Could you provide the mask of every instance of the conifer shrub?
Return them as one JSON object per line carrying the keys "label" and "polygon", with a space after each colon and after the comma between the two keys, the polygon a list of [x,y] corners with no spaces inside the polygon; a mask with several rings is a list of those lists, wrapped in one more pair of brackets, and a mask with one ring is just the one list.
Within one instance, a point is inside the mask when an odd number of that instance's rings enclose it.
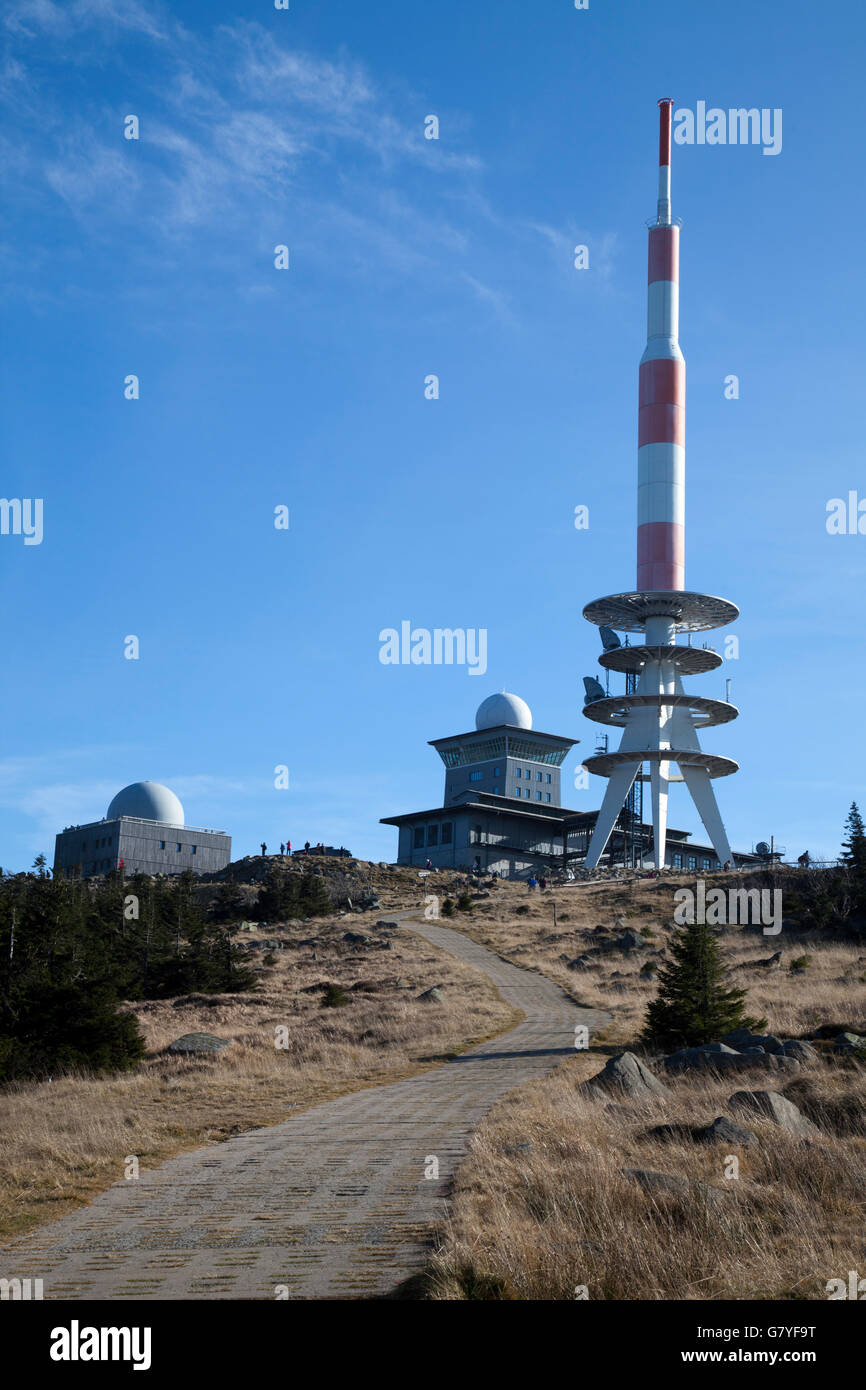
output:
{"label": "conifer shrub", "polygon": [[687,925],[672,936],[669,945],[671,960],[661,965],[658,972],[659,992],[647,1009],[643,1040],[648,1044],[666,1048],[692,1047],[719,1040],[725,1034],[744,1027],[756,1033],[766,1026],[766,1020],[751,1018],[745,1012],[746,990],[726,987],[718,940],[710,925],[704,921]]}

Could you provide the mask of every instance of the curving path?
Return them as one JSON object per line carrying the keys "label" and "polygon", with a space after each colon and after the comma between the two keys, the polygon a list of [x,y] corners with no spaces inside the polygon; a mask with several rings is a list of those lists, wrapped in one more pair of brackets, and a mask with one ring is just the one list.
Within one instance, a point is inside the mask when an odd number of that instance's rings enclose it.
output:
{"label": "curving path", "polygon": [[[432,1071],[326,1102],[283,1122],[168,1161],[133,1183],[121,1180],[86,1207],[18,1241],[0,1253],[0,1276],[43,1278],[45,1299],[213,1299],[334,1298],[383,1296],[426,1265],[432,1228],[445,1215],[449,1185],[472,1131],[486,1111],[507,1091],[550,1070],[572,1051],[575,1024],[599,1028],[608,1015],[576,1006],[554,983],[508,963],[456,931],[428,921],[407,923],[407,912],[396,916],[427,940],[485,972],[505,999],[524,1011],[523,1023]],[[439,1180],[423,1177],[428,1155],[438,1158]]]}

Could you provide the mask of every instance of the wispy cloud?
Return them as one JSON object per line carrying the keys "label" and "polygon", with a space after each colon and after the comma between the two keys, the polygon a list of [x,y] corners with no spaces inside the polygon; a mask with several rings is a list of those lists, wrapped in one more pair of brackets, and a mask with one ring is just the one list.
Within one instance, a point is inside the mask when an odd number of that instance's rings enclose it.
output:
{"label": "wispy cloud", "polygon": [[[43,754],[7,759],[0,762],[0,808],[13,812],[20,826],[14,846],[3,847],[4,863],[28,851],[35,853],[40,848],[53,853],[54,835],[68,825],[83,824],[103,818],[109,803],[125,783],[115,775],[94,775],[92,769],[101,765],[129,769],[127,775],[131,781],[141,763],[153,764],[154,754],[125,745],[106,746],[56,750]],[[184,804],[189,824],[200,824],[208,818],[196,807],[213,807],[211,818],[230,820],[232,812],[261,797],[261,782],[202,773],[174,772],[170,768],[163,776]]]}
{"label": "wispy cloud", "polygon": [[[163,5],[132,0],[12,0],[3,19],[7,52],[0,71],[0,100],[6,103],[6,207],[40,224],[65,214],[88,243],[123,245],[124,263],[159,269],[163,285],[172,267],[185,274],[217,264],[224,284],[233,263],[238,293],[248,298],[259,293],[249,280],[256,257],[263,266],[273,244],[285,240],[337,274],[352,271],[359,255],[369,270],[404,277],[428,273],[457,293],[467,288],[504,325],[517,318],[511,293],[490,265],[491,233],[516,247],[541,234],[561,268],[570,267],[570,232],[500,217],[481,187],[485,171],[460,115],[440,112],[448,138],[425,140],[426,99],[397,80],[389,84],[343,50],[326,56],[300,50],[258,22],[242,20],[192,32]],[[0,247],[9,282],[38,298],[45,295],[44,277],[26,268],[40,257]],[[615,244],[609,237],[594,241],[596,284],[610,276]],[[140,140],[123,139],[123,120],[130,113],[140,118]],[[137,93],[122,107],[103,94],[117,88]],[[64,234],[55,224],[56,242],[63,255]]]}
{"label": "wispy cloud", "polygon": [[72,35],[100,26],[114,32],[128,31],[162,41],[168,36],[155,7],[146,5],[136,0],[62,0],[10,0],[3,17],[3,23],[7,31],[20,37],[68,39]]}

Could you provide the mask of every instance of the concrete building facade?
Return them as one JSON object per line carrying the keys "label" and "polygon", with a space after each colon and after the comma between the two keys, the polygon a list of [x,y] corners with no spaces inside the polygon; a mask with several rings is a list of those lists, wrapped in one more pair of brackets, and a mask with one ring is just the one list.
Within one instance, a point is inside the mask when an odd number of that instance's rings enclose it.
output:
{"label": "concrete building facade", "polygon": [[[443,806],[381,819],[398,829],[398,864],[482,871],[513,879],[584,862],[599,811],[576,811],[561,805],[561,765],[577,740],[533,730],[530,709],[517,697],[503,694],[491,697],[478,708],[475,731],[430,741],[446,766]],[[668,828],[665,867],[690,871],[711,871],[722,867],[711,846],[691,843],[689,833]],[[624,821],[614,828],[603,861],[607,866],[625,862],[628,847]],[[652,866],[652,825],[639,825],[642,864]],[[757,861],[755,855],[735,853],[736,866]]]}
{"label": "concrete building facade", "polygon": [[114,798],[103,820],[66,828],[55,837],[54,876],[87,878],[108,873],[120,868],[127,877],[138,873],[176,875],[188,869],[197,874],[217,872],[226,867],[231,860],[231,837],[225,832],[186,826],[182,805],[170,790],[156,783],[133,783]]}

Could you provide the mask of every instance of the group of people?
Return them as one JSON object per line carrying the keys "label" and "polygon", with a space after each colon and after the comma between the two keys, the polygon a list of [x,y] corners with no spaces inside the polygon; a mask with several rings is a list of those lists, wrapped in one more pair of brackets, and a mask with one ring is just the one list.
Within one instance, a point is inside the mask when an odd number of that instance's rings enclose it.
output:
{"label": "group of people", "polygon": [[[320,842],[313,847],[310,842],[306,840],[303,851],[305,855],[314,854],[324,855],[326,852],[326,847],[324,843]],[[280,843],[279,851],[280,855],[290,855],[293,853],[291,840],[288,840],[284,843]],[[267,853],[267,846],[266,842],[261,842],[261,854],[264,858]]]}
{"label": "group of people", "polygon": [[538,879],[533,872],[527,881],[528,891],[532,892],[536,890],[545,891],[548,885],[548,881],[546,877],[542,875]]}

